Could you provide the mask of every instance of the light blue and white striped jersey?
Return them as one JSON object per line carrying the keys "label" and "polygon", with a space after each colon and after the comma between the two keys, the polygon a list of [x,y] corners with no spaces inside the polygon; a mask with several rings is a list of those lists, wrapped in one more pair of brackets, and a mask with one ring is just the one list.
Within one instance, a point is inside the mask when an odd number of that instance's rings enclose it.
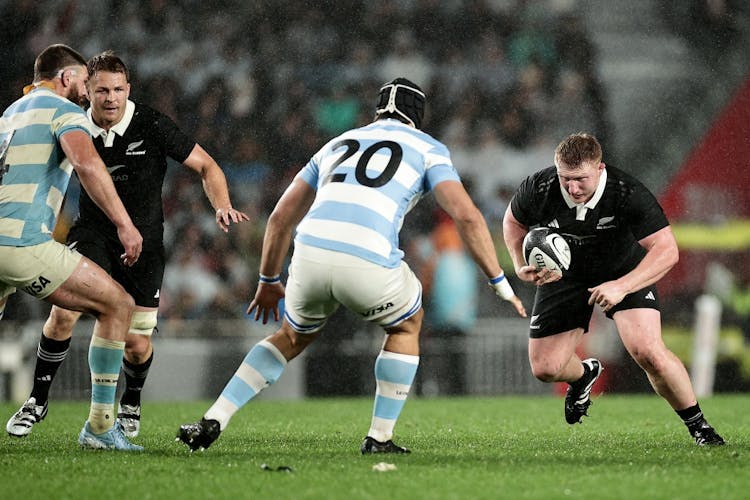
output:
{"label": "light blue and white striped jersey", "polygon": [[295,241],[307,245],[354,255],[371,262],[391,268],[399,266],[404,254],[399,247],[399,232],[406,214],[422,196],[443,181],[460,181],[459,175],[453,167],[447,147],[427,134],[395,119],[381,119],[361,128],[350,130],[332,140],[316,153],[297,176],[317,190],[313,205],[298,227]]}
{"label": "light blue and white striped jersey", "polygon": [[72,172],[72,166],[66,158],[59,142],[61,135],[73,130],[80,130],[90,133],[89,122],[82,108],[65,98],[44,87],[38,87],[8,107],[0,120],[0,133],[15,131],[7,153],[6,162],[9,168],[0,181],[0,246],[31,246],[50,240]]}

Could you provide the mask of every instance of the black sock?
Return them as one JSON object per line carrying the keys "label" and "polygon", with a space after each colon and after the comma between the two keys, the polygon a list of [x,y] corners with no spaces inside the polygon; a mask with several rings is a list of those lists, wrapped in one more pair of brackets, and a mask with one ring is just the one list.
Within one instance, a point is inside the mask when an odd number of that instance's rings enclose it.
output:
{"label": "black sock", "polygon": [[570,386],[575,388],[579,388],[580,386],[585,385],[583,383],[588,381],[587,379],[591,372],[589,365],[582,363],[583,369],[584,367],[584,372],[582,376],[578,380],[569,383]]}
{"label": "black sock", "polygon": [[697,427],[700,427],[705,420],[699,405],[697,402],[695,405],[685,409],[681,410],[675,410],[687,427],[691,430]]}
{"label": "black sock", "polygon": [[35,397],[37,405],[42,405],[47,402],[50,388],[54,378],[58,369],[65,359],[71,342],[71,338],[61,341],[48,338],[42,334],[38,347],[37,354],[37,360],[34,373],[34,379],[32,391],[29,397]]}
{"label": "black sock", "polygon": [[148,360],[141,364],[134,364],[123,358],[122,366],[126,384],[125,390],[119,403],[134,406],[140,405],[141,397],[141,392],[146,380],[153,357],[153,351]]}

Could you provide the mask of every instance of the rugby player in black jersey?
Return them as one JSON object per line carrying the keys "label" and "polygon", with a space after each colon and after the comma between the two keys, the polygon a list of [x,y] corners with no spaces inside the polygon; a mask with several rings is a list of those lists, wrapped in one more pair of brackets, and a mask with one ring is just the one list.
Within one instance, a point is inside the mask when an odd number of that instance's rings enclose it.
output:
{"label": "rugby player in black jersey", "polygon": [[[224,174],[216,162],[201,146],[181,132],[170,118],[146,106],[129,100],[130,85],[128,69],[120,58],[108,50],[88,60],[88,87],[91,104],[89,111],[96,150],[104,161],[128,213],[143,237],[143,250],[137,262],[131,267],[124,265],[120,258],[124,251],[118,239],[117,229],[96,205],[85,190],[81,191],[78,215],[68,234],[68,243],[102,267],[132,295],[136,305],[126,343],[122,366],[126,382],[118,410],[118,419],[127,437],[137,437],[140,428],[141,394],[153,357],[151,336],[156,326],[159,297],[165,266],[163,231],[162,189],[167,167],[167,159],[171,158],[200,175],[206,195],[215,211],[216,224],[226,233],[230,224],[248,220],[248,216],[232,207]],[[81,314],[54,306],[45,324],[38,348],[33,387],[29,399],[7,423],[6,430],[12,435],[21,437],[29,434],[33,426],[44,418],[47,412],[49,390],[57,370],[67,354],[73,328]]]}
{"label": "rugby player in black jersey", "polygon": [[[588,329],[594,306],[598,305],[615,324],[625,348],[645,372],[656,393],[665,399],[682,419],[698,445],[721,445],[725,442],[706,421],[698,404],[684,364],[662,343],[661,320],[656,284],[678,261],[678,248],[666,216],[652,193],[634,177],[602,162],[602,148],[594,136],[583,133],[569,135],[556,148],[553,165],[526,178],[515,193],[505,214],[503,224],[504,238],[519,278],[537,285],[530,325],[529,356],[533,376],[544,382],[567,382],[569,386],[565,401],[565,417],[569,425],[580,422],[591,404],[590,390],[604,368],[598,359],[580,360],[575,349]],[[550,227],[565,237],[571,248],[572,263],[563,276],[524,264],[522,242],[529,229],[535,226]]]}

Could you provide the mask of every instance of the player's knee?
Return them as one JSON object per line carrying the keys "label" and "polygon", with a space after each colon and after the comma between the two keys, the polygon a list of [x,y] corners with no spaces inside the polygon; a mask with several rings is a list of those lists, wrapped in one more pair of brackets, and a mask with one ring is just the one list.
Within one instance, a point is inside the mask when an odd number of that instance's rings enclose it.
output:
{"label": "player's knee", "polygon": [[531,370],[534,377],[543,382],[551,382],[556,381],[561,370],[560,365],[555,365],[551,363],[537,360],[531,359]]}
{"label": "player's knee", "polygon": [[110,312],[115,315],[124,316],[128,316],[132,314],[135,308],[135,303],[133,297],[123,290],[118,291],[116,295],[107,305]]}
{"label": "player's knee", "polygon": [[157,310],[151,311],[134,311],[131,318],[130,328],[128,333],[136,335],[150,337],[157,325]]}
{"label": "player's knee", "polygon": [[532,373],[534,377],[543,382],[551,382],[555,381],[557,376],[557,372],[553,370],[546,366],[536,367],[532,364]]}
{"label": "player's knee", "polygon": [[141,364],[148,360],[152,351],[151,337],[146,335],[128,335],[126,338],[125,350],[124,355],[127,360],[134,364]]}
{"label": "player's knee", "polygon": [[58,334],[62,336],[62,338],[67,338],[72,331],[79,316],[76,312],[58,307],[53,307],[51,311],[45,326],[45,334],[49,334],[50,338],[58,338]]}
{"label": "player's knee", "polygon": [[632,352],[632,357],[643,370],[652,375],[658,375],[664,372],[668,364],[668,360],[666,354],[655,350],[645,349],[637,349]]}

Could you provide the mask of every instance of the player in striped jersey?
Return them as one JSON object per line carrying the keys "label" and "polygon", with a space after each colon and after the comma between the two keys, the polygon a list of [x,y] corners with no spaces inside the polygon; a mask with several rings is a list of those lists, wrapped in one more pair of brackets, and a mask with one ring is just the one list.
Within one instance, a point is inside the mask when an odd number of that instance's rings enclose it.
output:
{"label": "player in striped jersey", "polygon": [[[329,318],[341,304],[385,329],[385,343],[375,362],[376,393],[370,429],[361,447],[362,453],[406,453],[410,450],[392,443],[393,430],[413,381],[419,361],[419,335],[423,318],[421,284],[402,258],[398,235],[405,215],[426,193],[433,192],[439,205],[454,219],[466,247],[499,296],[511,302],[519,316],[527,313],[503,274],[486,222],[464,188],[452,164],[447,147],[421,130],[426,95],[419,87],[405,78],[398,78],[380,88],[374,123],[337,136],[316,153],[299,173],[278,202],[268,221],[264,240],[258,288],[247,312],[266,323],[270,315],[279,320],[279,300],[285,296],[285,311],[281,329],[252,348],[215,403],[199,422],[181,426],[177,437],[194,450],[208,447],[224,430],[233,414],[263,389],[277,380],[288,363],[316,339]],[[297,230],[286,289],[279,279],[295,226]]]}
{"label": "player in striped jersey", "polygon": [[[0,317],[10,294],[18,288],[36,297],[65,308],[89,313],[97,317],[89,351],[89,364],[91,368],[92,394],[89,417],[79,435],[81,447],[137,451],[144,448],[129,443],[115,419],[114,400],[126,335],[134,308],[134,301],[127,292],[91,260],[52,239],[52,233],[73,169],[91,196],[117,228],[119,239],[123,246],[122,260],[128,265],[135,263],[141,253],[142,236],[133,224],[91,139],[88,119],[81,106],[87,99],[86,83],[88,78],[86,62],[79,53],[64,45],[52,45],[40,53],[35,62],[33,83],[25,88],[23,96],[6,109],[0,122],[0,133],[9,137],[7,151],[2,153],[2,176],[0,180]],[[45,418],[46,406],[35,406],[32,413],[37,421]]]}

